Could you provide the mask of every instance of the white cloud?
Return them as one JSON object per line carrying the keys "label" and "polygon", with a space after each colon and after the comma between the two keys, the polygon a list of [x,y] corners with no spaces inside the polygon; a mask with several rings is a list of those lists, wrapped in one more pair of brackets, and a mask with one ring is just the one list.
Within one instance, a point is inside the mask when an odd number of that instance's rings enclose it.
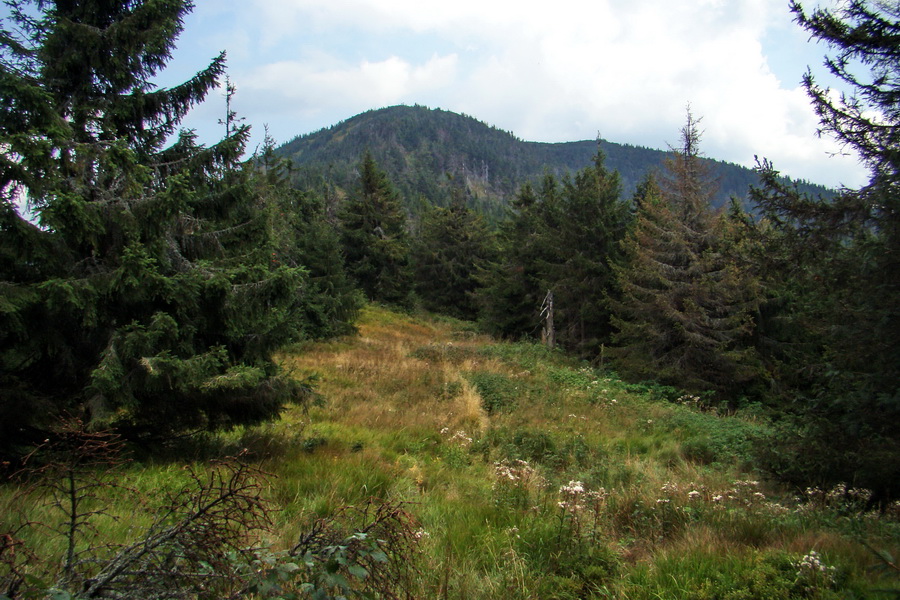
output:
{"label": "white cloud", "polygon": [[456,55],[434,56],[423,64],[415,65],[397,56],[378,61],[363,60],[355,64],[347,64],[334,57],[319,55],[313,60],[283,61],[266,65],[256,71],[244,75],[243,89],[247,96],[242,102],[263,106],[273,112],[309,111],[322,106],[351,108],[360,106],[377,107],[402,102],[408,97],[446,86],[455,79],[457,59]]}
{"label": "white cloud", "polygon": [[[301,134],[370,108],[399,103],[419,103],[467,113],[532,141],[565,141],[593,138],[598,131],[607,139],[656,147],[676,142],[687,102],[703,119],[707,155],[751,165],[754,154],[769,158],[792,175],[829,183],[861,183],[861,171],[852,160],[826,160],[826,152],[835,146],[815,137],[816,118],[802,89],[784,86],[775,75],[763,43],[767,35],[786,30],[791,18],[783,0],[703,0],[687,3],[664,0],[560,0],[556,2],[477,0],[435,1],[407,0],[256,0],[247,14],[257,22],[256,45],[261,56],[274,50],[282,59],[258,65],[249,60],[240,64],[240,102],[271,122],[273,114],[284,116],[283,136]],[[310,126],[312,115],[333,120]]]}

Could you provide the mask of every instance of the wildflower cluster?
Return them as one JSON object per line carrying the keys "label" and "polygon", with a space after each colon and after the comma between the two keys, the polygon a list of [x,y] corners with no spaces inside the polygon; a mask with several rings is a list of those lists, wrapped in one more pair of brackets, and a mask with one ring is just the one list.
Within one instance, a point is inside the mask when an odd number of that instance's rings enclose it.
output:
{"label": "wildflower cluster", "polygon": [[702,412],[708,412],[715,415],[719,413],[717,407],[711,405],[708,398],[704,400],[700,395],[684,394],[675,399],[675,402],[691,409]]}
{"label": "wildflower cluster", "polygon": [[558,502],[558,506],[564,510],[571,511],[576,511],[582,507],[577,503],[585,490],[581,481],[570,481],[569,484],[560,487],[559,492],[562,499]]}
{"label": "wildflower cluster", "polygon": [[494,463],[494,467],[495,477],[499,480],[508,480],[515,483],[520,482],[526,482],[536,477],[536,470],[526,461],[518,459],[511,461],[505,460]]}
{"label": "wildflower cluster", "polygon": [[766,495],[758,490],[759,482],[752,480],[738,480],[733,482],[732,487],[729,489],[717,492],[712,495],[712,501],[716,504],[723,505],[727,503],[738,504],[748,507],[752,507],[762,505],[766,503]]}
{"label": "wildflower cluster", "polygon": [[589,391],[593,394],[591,399],[591,403],[606,408],[614,407],[619,403],[618,399],[609,397],[610,393],[610,389],[606,386],[612,382],[612,378],[603,378],[601,379],[593,379],[588,386]]}
{"label": "wildflower cluster", "polygon": [[656,506],[664,506],[668,504],[671,504],[675,497],[681,494],[681,490],[678,486],[678,484],[673,481],[666,481],[659,490],[661,493],[661,497],[656,499]]}
{"label": "wildflower cluster", "polygon": [[608,390],[606,389],[601,390],[602,397],[598,397],[594,403],[604,408],[613,408],[618,404],[618,400],[615,398],[610,398],[607,396]]}
{"label": "wildflower cluster", "polygon": [[450,436],[449,428],[445,427],[439,432],[443,435],[449,436],[447,441],[453,443],[457,443],[463,446],[468,447],[473,442],[473,438],[469,436],[464,430],[458,430]]}
{"label": "wildflower cluster", "polygon": [[825,491],[818,487],[811,487],[806,489],[805,494],[806,500],[811,504],[819,508],[851,509],[861,511],[865,510],[872,497],[872,490],[860,488],[849,488],[843,483],[839,483],[833,489]]}
{"label": "wildflower cluster", "polygon": [[494,463],[494,473],[495,479],[492,487],[495,497],[495,502],[517,508],[525,509],[532,505],[531,500],[532,492],[536,492],[547,483],[527,461],[517,459],[511,461],[505,460]]}
{"label": "wildflower cluster", "polygon": [[660,489],[661,494],[654,503],[659,507],[672,506],[675,511],[684,511],[691,512],[684,506],[693,506],[698,508],[704,506],[710,506],[714,508],[727,506],[732,507],[738,506],[748,509],[764,508],[776,516],[789,512],[787,508],[776,503],[768,501],[764,493],[759,490],[759,482],[751,480],[739,480],[733,482],[730,488],[723,490],[710,490],[707,486],[691,482],[683,488],[679,488],[678,484],[671,482],[666,482]]}
{"label": "wildflower cluster", "polygon": [[794,565],[797,569],[797,577],[800,582],[804,584],[808,591],[832,586],[835,582],[835,567],[826,565],[816,551],[811,551]]}
{"label": "wildflower cluster", "polygon": [[679,488],[677,483],[667,481],[661,488],[661,491],[665,494],[670,496],[679,492]]}
{"label": "wildflower cluster", "polygon": [[597,533],[601,513],[609,494],[606,489],[601,487],[596,490],[587,490],[582,482],[573,480],[559,488],[560,499],[557,503],[558,507],[562,510],[561,517],[563,523],[568,522],[573,534],[578,535],[582,532],[585,518],[590,518],[592,526],[590,534],[594,537]]}

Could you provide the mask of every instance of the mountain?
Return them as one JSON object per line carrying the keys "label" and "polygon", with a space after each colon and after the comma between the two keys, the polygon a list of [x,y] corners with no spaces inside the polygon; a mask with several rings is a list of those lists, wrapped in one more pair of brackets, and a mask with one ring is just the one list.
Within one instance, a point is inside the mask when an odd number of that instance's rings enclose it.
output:
{"label": "mountain", "polygon": [[[593,140],[559,143],[530,142],[465,115],[416,105],[391,107],[368,111],[328,128],[294,138],[275,151],[280,156],[291,159],[295,169],[295,183],[302,187],[335,186],[339,192],[351,189],[355,184],[358,164],[364,151],[368,148],[380,167],[386,171],[413,212],[423,198],[437,205],[447,205],[454,195],[461,195],[469,205],[495,217],[500,216],[509,200],[524,182],[538,182],[548,172],[560,177],[588,166],[597,151],[598,141]],[[620,173],[625,193],[628,197],[647,172],[660,167],[669,152],[600,140],[599,144],[606,157],[606,166]],[[753,170],[738,165],[705,158],[719,182],[720,188],[715,203],[722,206],[732,196],[744,199],[750,186],[758,182]],[[826,195],[831,193],[827,188],[799,181],[802,191]]]}

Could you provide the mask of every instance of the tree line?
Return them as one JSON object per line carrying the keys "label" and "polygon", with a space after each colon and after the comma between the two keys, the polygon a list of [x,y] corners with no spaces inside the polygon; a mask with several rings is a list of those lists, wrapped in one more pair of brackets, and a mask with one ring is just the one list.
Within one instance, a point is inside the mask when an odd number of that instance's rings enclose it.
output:
{"label": "tree line", "polygon": [[[356,185],[342,198],[326,185],[294,189],[290,163],[278,157],[271,137],[251,160],[242,160],[249,131],[226,107],[224,140],[208,148],[178,126],[188,110],[215,89],[225,70],[224,53],[182,85],[159,90],[150,83],[169,58],[190,2],[39,3],[10,1],[12,29],[0,31],[0,191],[0,437],[0,453],[15,457],[46,436],[60,415],[74,415],[99,428],[113,428],[146,447],[182,433],[273,419],[287,402],[303,402],[311,387],[281,374],[272,353],[297,341],[348,333],[364,300],[431,310],[474,321],[496,336],[545,340],[636,381],[653,381],[673,399],[689,392],[712,410],[753,410],[773,422],[773,438],[760,442],[760,466],[797,485],[845,481],[896,496],[900,445],[894,426],[900,409],[898,327],[898,140],[899,14],[889,6],[857,0],[838,11],[792,9],[799,24],[835,51],[827,67],[858,93],[836,101],[808,74],[804,82],[824,130],[860,154],[872,173],[869,184],[828,199],[802,194],[765,161],[759,163],[752,218],[739,204],[713,209],[717,183],[701,157],[702,121],[690,112],[662,170],[645,178],[628,197],[599,149],[588,168],[522,185],[497,227],[472,207],[464,186],[448,177],[446,199],[411,218],[406,203],[369,151],[361,156]],[[872,77],[862,80],[850,67],[860,62]],[[27,219],[17,207],[24,199],[33,217]]]}
{"label": "tree line", "polygon": [[[667,152],[603,140],[556,143],[526,142],[466,115],[418,106],[394,106],[365,112],[331,127],[298,137],[280,146],[276,153],[295,162],[293,181],[299,187],[307,187],[317,181],[320,186],[324,180],[336,188],[350,190],[355,186],[359,159],[367,150],[390,178],[412,217],[417,218],[424,210],[422,198],[428,203],[446,207],[453,203],[456,190],[463,183],[466,205],[488,216],[492,224],[503,219],[505,207],[511,202],[521,185],[528,181],[537,186],[547,171],[559,177],[590,165],[598,146],[604,151],[608,168],[618,171],[624,193],[630,197],[646,173],[661,167]],[[758,178],[752,169],[708,158],[703,159],[720,184],[714,199],[716,206],[726,205],[733,194],[745,201],[750,187]],[[804,192],[830,194],[832,190],[805,182],[797,182]]]}

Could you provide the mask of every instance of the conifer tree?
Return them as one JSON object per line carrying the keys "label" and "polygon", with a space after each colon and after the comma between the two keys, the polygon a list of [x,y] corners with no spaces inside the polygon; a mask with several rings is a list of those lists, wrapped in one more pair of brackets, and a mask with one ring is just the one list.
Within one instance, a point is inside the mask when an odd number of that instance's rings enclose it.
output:
{"label": "conifer tree", "polygon": [[255,157],[254,192],[261,200],[260,205],[268,208],[268,223],[275,241],[271,260],[273,264],[306,269],[308,273],[306,285],[300,303],[304,318],[300,326],[302,337],[314,339],[346,334],[353,330],[352,323],[361,308],[364,298],[346,272],[338,231],[328,222],[325,201],[312,191],[299,191],[290,185],[292,166],[290,160],[275,155],[275,142],[266,129],[261,153]]}
{"label": "conifer tree", "polygon": [[617,261],[620,253],[620,243],[629,220],[628,206],[621,198],[621,185],[618,172],[606,170],[603,154],[598,150],[593,165],[577,172],[573,180],[565,179],[560,192],[560,201],[555,208],[557,213],[549,220],[557,224],[553,240],[548,240],[546,246],[550,253],[541,263],[542,278],[547,289],[553,292],[555,312],[556,339],[563,346],[587,358],[593,358],[599,353],[601,344],[609,343],[611,334],[610,315],[606,297],[613,284],[613,273],[610,265]]}
{"label": "conifer tree", "polygon": [[772,164],[764,160],[759,167],[762,185],[752,193],[769,227],[764,240],[767,252],[759,258],[768,275],[769,310],[774,316],[765,333],[774,340],[765,358],[779,364],[780,413],[797,418],[796,426],[774,448],[771,466],[776,473],[803,486],[848,481],[877,490],[882,496],[900,495],[900,441],[895,424],[900,416],[900,312],[900,138],[900,12],[895,2],[852,0],[836,9],[806,12],[798,2],[790,3],[797,22],[815,38],[826,43],[833,52],[824,65],[850,92],[839,96],[818,85],[810,71],[803,82],[821,122],[821,134],[830,135],[858,154],[871,173],[870,181],[859,189],[843,189],[834,199],[812,198],[781,182]]}
{"label": "conifer tree", "polygon": [[370,152],[365,151],[360,167],[360,180],[358,188],[345,202],[340,211],[342,243],[348,272],[369,299],[404,305],[409,302],[412,286],[409,258],[409,238],[407,228],[407,218],[398,195],[394,189],[386,173],[377,165]]}
{"label": "conifer tree", "polygon": [[[183,84],[162,90],[151,82],[169,59],[190,1],[39,2],[11,1],[10,30],[4,22],[0,43],[0,274],[0,435],[5,452],[27,442],[59,411],[83,413],[95,424],[113,425],[136,436],[153,436],[198,427],[219,427],[271,418],[300,388],[279,377],[270,352],[294,338],[302,313],[297,309],[306,281],[305,269],[271,263],[272,241],[250,189],[248,174],[237,163],[247,137],[247,127],[233,127],[225,140],[209,149],[197,145],[191,132],[183,132],[167,146],[187,111],[214,89],[224,70],[224,54]],[[15,206],[25,198],[37,223],[26,221]]]}
{"label": "conifer tree", "polygon": [[690,113],[681,133],[681,148],[673,151],[659,185],[652,178],[642,185],[635,226],[622,244],[626,259],[615,267],[620,295],[613,303],[616,347],[612,352],[619,368],[633,377],[657,380],[695,392],[736,392],[735,388],[752,376],[752,352],[742,343],[752,324],[755,288],[749,274],[723,253],[722,238],[725,221],[713,213],[709,202],[716,189],[700,162],[698,123]]}
{"label": "conifer tree", "polygon": [[611,331],[606,296],[614,282],[610,265],[616,259],[629,217],[628,207],[621,199],[621,186],[618,174],[605,169],[603,156],[599,151],[592,165],[561,181],[548,173],[537,192],[530,186],[523,187],[514,206],[516,211],[503,229],[502,261],[494,267],[483,295],[485,309],[483,320],[494,325],[496,332],[511,336],[534,335],[540,329],[542,301],[550,291],[554,298],[556,340],[565,348],[591,358],[599,353],[601,344],[608,342]]}
{"label": "conifer tree", "polygon": [[[486,330],[496,335],[515,339],[534,335],[540,328],[538,311],[543,297],[546,292],[539,278],[537,265],[542,227],[541,209],[544,205],[531,184],[524,184],[512,202],[507,218],[501,223],[498,234],[499,256],[487,268],[478,296],[480,308],[479,319]],[[553,178],[552,189],[556,190],[556,182]]]}
{"label": "conifer tree", "polygon": [[493,236],[481,215],[468,208],[459,199],[448,208],[433,207],[424,216],[418,238],[414,241],[412,253],[416,291],[426,309],[447,314],[463,319],[474,320],[478,315],[477,292],[481,286],[484,271],[495,256],[495,246]]}

